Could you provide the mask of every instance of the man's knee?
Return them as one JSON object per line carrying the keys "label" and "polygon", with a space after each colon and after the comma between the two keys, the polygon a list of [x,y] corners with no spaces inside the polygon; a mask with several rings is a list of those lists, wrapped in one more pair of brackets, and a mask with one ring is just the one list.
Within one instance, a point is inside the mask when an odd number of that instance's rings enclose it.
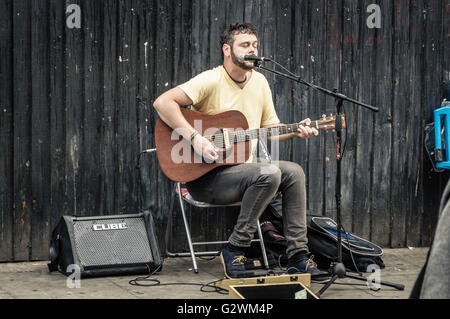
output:
{"label": "man's knee", "polygon": [[283,173],[297,180],[298,181],[304,182],[305,180],[305,174],[303,168],[298,164],[294,162],[290,162],[286,161],[287,162],[281,163],[282,167]]}
{"label": "man's knee", "polygon": [[281,174],[282,176],[280,169],[274,166],[269,170],[265,171],[264,173],[262,170],[257,179],[257,183],[262,184],[267,187],[272,188],[275,190],[277,190],[281,182]]}

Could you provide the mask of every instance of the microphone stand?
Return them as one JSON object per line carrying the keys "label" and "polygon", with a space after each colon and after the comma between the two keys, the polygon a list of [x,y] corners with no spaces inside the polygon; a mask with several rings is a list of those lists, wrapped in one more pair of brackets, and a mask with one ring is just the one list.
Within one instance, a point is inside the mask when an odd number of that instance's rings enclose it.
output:
{"label": "microphone stand", "polygon": [[[345,278],[345,277],[367,282],[370,289],[372,281],[368,278],[347,274],[345,265],[342,261],[342,245],[341,230],[342,226],[341,219],[341,165],[342,156],[341,151],[342,127],[342,120],[341,118],[343,103],[345,101],[349,102],[368,109],[374,112],[378,112],[379,108],[357,101],[337,92],[337,89],[331,91],[303,80],[300,77],[287,74],[261,66],[260,61],[255,61],[254,66],[262,70],[267,71],[276,75],[284,77],[301,84],[319,91],[335,98],[336,104],[336,122],[335,126],[336,134],[337,158],[336,177],[336,187],[335,191],[336,205],[337,233],[337,247],[338,253],[337,262],[332,262],[329,271],[331,278],[325,285],[316,295],[319,297],[339,278]],[[404,285],[382,281],[379,281],[378,284],[389,286],[400,290],[404,290]]]}

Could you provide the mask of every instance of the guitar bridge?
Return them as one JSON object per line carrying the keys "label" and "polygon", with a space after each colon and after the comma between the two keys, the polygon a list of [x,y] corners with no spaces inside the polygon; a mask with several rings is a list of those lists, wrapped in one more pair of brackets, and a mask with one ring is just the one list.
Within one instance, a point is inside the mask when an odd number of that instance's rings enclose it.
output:
{"label": "guitar bridge", "polygon": [[229,129],[223,128],[222,131],[224,141],[224,145],[225,149],[229,149],[230,148],[230,144],[228,130]]}

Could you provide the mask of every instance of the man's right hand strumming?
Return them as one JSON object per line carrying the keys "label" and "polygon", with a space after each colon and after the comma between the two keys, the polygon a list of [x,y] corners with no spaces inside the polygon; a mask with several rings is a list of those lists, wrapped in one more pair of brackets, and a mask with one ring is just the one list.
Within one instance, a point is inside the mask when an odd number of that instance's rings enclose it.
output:
{"label": "man's right hand strumming", "polygon": [[196,134],[192,140],[191,143],[195,152],[199,155],[203,157],[203,158],[206,162],[211,163],[216,160],[218,159],[218,157],[217,150],[214,144],[206,138],[199,134]]}

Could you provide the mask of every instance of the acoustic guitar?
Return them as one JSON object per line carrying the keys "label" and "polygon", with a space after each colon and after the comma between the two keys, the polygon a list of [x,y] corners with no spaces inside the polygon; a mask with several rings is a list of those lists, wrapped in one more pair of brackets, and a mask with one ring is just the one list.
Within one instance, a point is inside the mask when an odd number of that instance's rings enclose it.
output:
{"label": "acoustic guitar", "polygon": [[[164,174],[173,181],[185,183],[197,179],[217,167],[225,165],[235,165],[245,163],[251,155],[251,140],[281,135],[296,132],[300,124],[298,123],[282,125],[268,128],[248,129],[248,124],[246,118],[241,112],[234,110],[228,111],[214,115],[209,115],[199,112],[182,108],[181,112],[189,123],[201,134],[212,142],[218,150],[219,158],[213,162],[208,161],[194,151],[190,142],[183,137],[178,130],[174,130],[160,119],[156,122],[155,133],[155,140],[158,162]],[[325,116],[318,120],[312,121],[310,127],[325,130],[335,130],[336,116]],[[342,128],[346,128],[345,115],[341,115]]]}

